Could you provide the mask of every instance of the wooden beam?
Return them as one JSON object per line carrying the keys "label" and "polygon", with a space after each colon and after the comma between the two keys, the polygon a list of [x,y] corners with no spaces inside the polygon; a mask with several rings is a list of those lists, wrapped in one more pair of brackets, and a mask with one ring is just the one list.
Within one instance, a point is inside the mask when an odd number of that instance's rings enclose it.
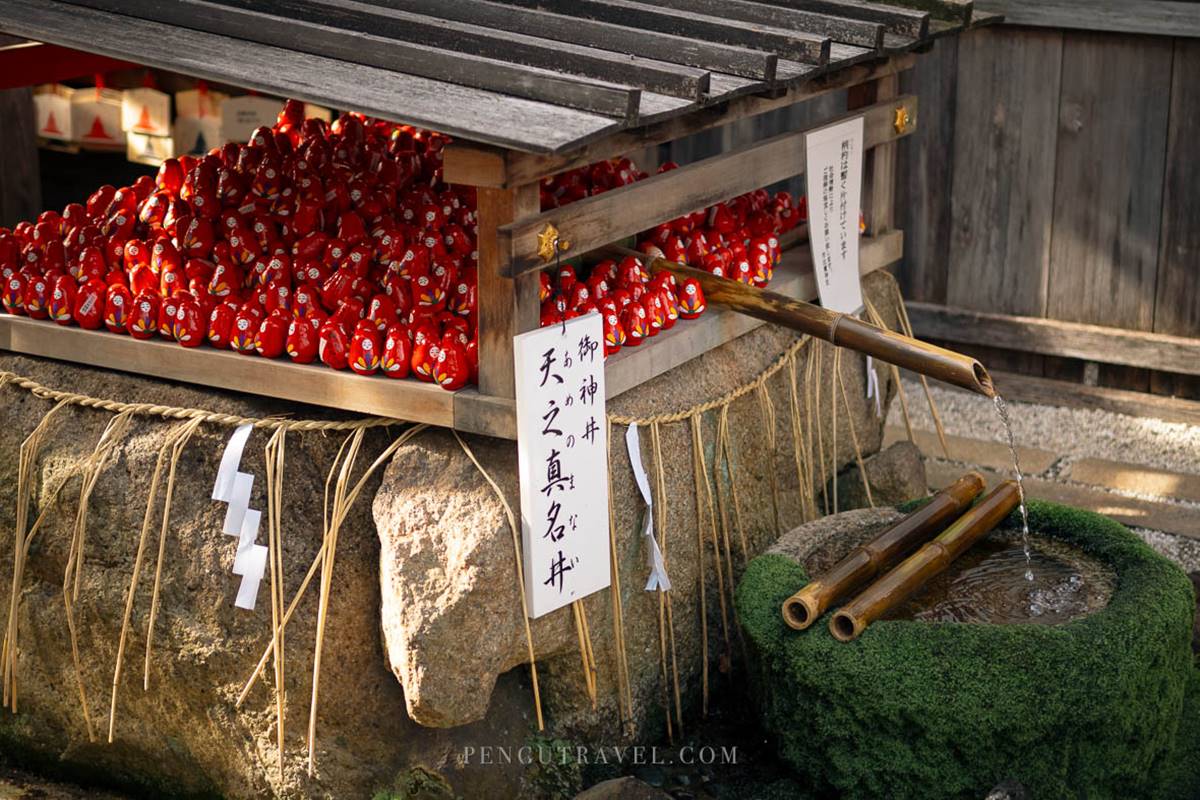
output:
{"label": "wooden beam", "polygon": [[625,53],[768,82],[774,80],[778,58],[775,54],[754,49],[698,40],[693,38],[528,8],[519,8],[488,0],[364,0],[371,4],[565,42],[621,53]]}
{"label": "wooden beam", "polygon": [[0,90],[33,86],[45,83],[53,83],[75,78],[130,68],[136,66],[130,62],[45,43],[26,41],[0,47]]}
{"label": "wooden beam", "polygon": [[[746,118],[770,112],[887,75],[911,69],[917,56],[906,54],[847,68],[790,88],[774,97],[749,96],[736,98],[725,104],[703,108],[683,116],[609,136],[582,147],[561,154],[547,155],[514,152],[506,153],[502,179],[495,161],[485,173],[469,165],[479,157],[470,143],[452,143],[443,150],[445,175],[474,175],[476,179],[494,182],[476,184],[472,179],[458,182],[502,188],[535,181],[565,171],[661,144]],[[465,163],[459,168],[460,159]]]}
{"label": "wooden beam", "polygon": [[752,24],[722,17],[677,10],[631,0],[502,0],[513,5],[538,8],[607,22],[634,26],[731,45],[754,47],[776,53],[781,56],[812,64],[826,64],[830,58],[830,41],[827,37],[768,26]]}
{"label": "wooden beam", "polygon": [[[679,322],[671,329],[634,347],[626,347],[606,360],[606,388],[608,398],[615,397],[685,362],[697,357],[766,323],[734,311],[714,306],[697,320]],[[817,289],[813,274],[810,249],[804,243],[786,252],[770,286],[771,290],[805,302],[817,299]],[[860,245],[860,274],[865,275],[894,263],[902,257],[903,237],[902,231],[894,230],[878,238],[864,237]]]}
{"label": "wooden beam", "polygon": [[700,100],[709,89],[709,72],[689,67],[614,53],[587,47],[416,14],[349,0],[217,0],[222,4],[250,7],[287,18],[304,18],[334,27],[383,36],[396,41],[405,41],[614,82],[689,100]]}
{"label": "wooden beam", "polygon": [[1002,372],[991,372],[992,378],[998,390],[1006,399],[1047,405],[1095,409],[1141,417],[1147,417],[1200,426],[1200,402],[1167,397],[1140,392],[1104,387],[1093,387],[1071,382]]}
{"label": "wooden beam", "polygon": [[883,45],[884,28],[880,23],[864,20],[848,15],[840,16],[795,9],[744,0],[656,0],[657,5],[683,11],[699,13],[788,30],[800,30],[829,38],[833,42],[848,43],[872,49],[880,49]]}
{"label": "wooden beam", "polygon": [[1200,338],[1186,337],[1048,319],[979,312],[911,301],[907,306],[915,333],[921,337],[953,342],[987,346],[1060,357],[1065,357],[1200,376]]}
{"label": "wooden beam", "polygon": [[890,33],[914,39],[922,39],[929,34],[929,13],[883,3],[869,2],[862,0],[755,0],[759,3],[849,17],[880,23]]}
{"label": "wooden beam", "polygon": [[450,135],[485,143],[548,154],[602,138],[618,129],[618,122],[602,116],[430,79],[351,64],[325,57],[299,54],[289,50],[100,11],[53,0],[4,0],[0,31],[120,58],[136,59],[137,63],[224,83],[337,108],[349,106],[373,116],[437,130]]}
{"label": "wooden beam", "polygon": [[[868,232],[874,236],[893,228],[895,213],[894,203],[895,193],[897,145],[894,141],[879,145],[865,155],[862,205]],[[851,89],[848,99],[848,107],[852,110],[868,105],[890,101],[898,95],[899,77],[891,74]],[[916,128],[915,113],[907,124]]]}
{"label": "wooden beam", "polygon": [[513,336],[535,329],[539,322],[539,282],[537,273],[530,272],[513,279],[502,275],[500,245],[496,232],[499,227],[537,214],[541,204],[538,184],[528,184],[514,189],[480,188],[477,193],[478,223],[478,279],[477,294],[478,312],[479,388],[481,394],[508,399],[515,399],[515,381],[513,353]]}
{"label": "wooden beam", "polygon": [[104,331],[91,331],[18,316],[0,315],[0,349],[143,375],[351,411],[449,427],[454,425],[454,393],[414,379],[392,380],[381,375],[361,376],[349,371],[337,371],[322,365],[297,365],[285,359],[266,359],[208,347],[185,348],[161,338],[142,341]]}
{"label": "wooden beam", "polygon": [[1200,37],[1200,3],[1174,0],[978,0],[979,10],[1003,14],[1005,24],[1182,37]]}
{"label": "wooden beam", "polygon": [[[689,213],[805,171],[804,131],[793,131],[683,167],[501,227],[499,233],[501,268],[504,275],[519,275],[545,266],[537,254],[537,237],[548,224],[553,224],[571,245],[571,254],[583,253]],[[897,133],[892,121],[899,106],[916,119],[916,97],[906,96],[857,111],[847,117],[864,115],[864,144],[868,149],[906,134]]]}

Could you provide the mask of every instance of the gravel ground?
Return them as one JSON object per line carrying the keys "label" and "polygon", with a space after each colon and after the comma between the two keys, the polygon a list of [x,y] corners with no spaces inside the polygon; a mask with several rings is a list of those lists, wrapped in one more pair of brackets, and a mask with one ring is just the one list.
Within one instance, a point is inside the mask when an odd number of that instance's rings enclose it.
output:
{"label": "gravel ground", "polygon": [[[1183,473],[1200,474],[1200,426],[1136,417],[1099,410],[1064,408],[1012,401],[1009,405],[1016,444],[1052,451],[1071,458],[1091,457],[1142,465]],[[931,381],[930,387],[948,434],[1004,442],[1001,423],[992,401],[981,396],[939,386]],[[919,381],[906,379],[902,382],[909,399],[910,415],[915,427],[933,431],[934,427]],[[898,402],[893,403],[888,424],[904,425]]]}
{"label": "gravel ground", "polygon": [[[1054,452],[1060,457],[1043,477],[1068,482],[1059,477],[1072,462],[1084,458],[1096,458],[1191,474],[1200,474],[1200,426],[1137,417],[1098,410],[1067,408],[1012,401],[1009,406],[1016,444]],[[964,437],[1005,442],[1003,428],[993,402],[983,397],[930,384],[946,433]],[[1188,572],[1200,571],[1200,540],[1143,528],[1132,528],[1134,533]],[[930,430],[935,427],[919,381],[904,379],[913,427]],[[903,419],[898,402],[893,404],[887,424],[903,426]],[[1164,497],[1115,490],[1114,494],[1161,502]],[[1200,511],[1200,504],[1170,497],[1172,503]]]}

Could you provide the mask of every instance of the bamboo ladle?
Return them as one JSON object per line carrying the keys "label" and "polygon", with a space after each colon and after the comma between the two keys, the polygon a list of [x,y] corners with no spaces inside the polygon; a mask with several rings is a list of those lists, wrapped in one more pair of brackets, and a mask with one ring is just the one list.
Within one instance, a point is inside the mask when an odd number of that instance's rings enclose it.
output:
{"label": "bamboo ladle", "polygon": [[792,629],[803,630],[812,625],[832,603],[852,592],[894,565],[899,560],[962,514],[985,487],[984,478],[977,472],[971,471],[937,493],[918,509],[885,530],[870,541],[856,548],[825,573],[819,576],[785,601],[782,606],[782,618]]}

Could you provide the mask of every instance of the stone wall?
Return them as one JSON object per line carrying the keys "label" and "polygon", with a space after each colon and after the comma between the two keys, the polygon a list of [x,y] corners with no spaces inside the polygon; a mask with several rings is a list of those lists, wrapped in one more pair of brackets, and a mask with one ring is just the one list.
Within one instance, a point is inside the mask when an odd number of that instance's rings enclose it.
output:
{"label": "stone wall", "polygon": [[[203,425],[183,454],[172,514],[148,692],[141,686],[153,553],[143,568],[125,658],[113,744],[105,742],[117,642],[155,457],[172,423],[138,417],[101,476],[92,495],[77,619],[83,682],[98,741],[87,741],[63,604],[63,576],[79,495],[79,472],[111,414],[72,406],[53,421],[36,467],[35,510],[66,480],[31,550],[21,588],[18,664],[19,714],[0,713],[0,749],[21,762],[184,794],[215,794],[233,797],[365,797],[414,765],[443,772],[463,796],[511,796],[522,777],[520,765],[462,766],[459,756],[467,746],[522,743],[536,729],[509,530],[499,501],[447,432],[425,431],[399,450],[385,473],[371,482],[340,533],[324,652],[314,777],[307,776],[305,758],[317,600],[314,584],[287,629],[286,750],[282,775],[276,753],[273,679],[267,677],[238,710],[234,700],[270,639],[270,604],[265,582],[254,613],[232,608],[239,580],[230,573],[236,542],[219,533],[225,506],[210,500],[212,480],[230,429]],[[710,542],[698,549],[690,429],[685,422],[661,427],[667,482],[667,556],[672,582],[676,660],[685,715],[698,709],[700,665],[699,551],[705,562],[709,655],[715,675],[725,652]],[[534,623],[543,701],[551,733],[575,737],[618,737],[610,596],[604,591],[585,601],[599,671],[599,708],[593,711],[584,691],[577,640],[567,609]],[[768,459],[758,400],[753,393],[733,403],[728,413],[747,556],[761,552],[777,536],[769,474],[776,471],[780,526],[786,531],[800,521],[785,371],[767,384],[776,411],[778,452]],[[641,506],[621,445],[612,460],[618,551],[636,729],[646,742],[664,733],[657,597],[644,591],[645,554],[635,534]],[[788,348],[793,337],[766,326],[609,403],[610,413],[640,417],[688,408],[751,380]],[[4,354],[0,367],[52,386],[125,401],[147,401],[255,416],[283,413],[302,418],[337,418],[330,412]],[[297,589],[320,544],[323,486],[343,436],[308,433],[288,437],[283,532],[287,596]],[[0,389],[0,608],[6,609],[11,576],[17,460],[21,442],[52,406],[25,391]],[[863,454],[879,450],[882,422],[865,399],[863,358],[846,352],[842,364]],[[469,443],[514,506],[517,500],[514,444],[472,437]],[[263,449],[267,435],[253,434],[241,468],[258,476],[251,506],[265,509]],[[875,273],[865,288],[887,321],[896,321],[890,275]],[[358,464],[365,467],[398,431],[370,431]],[[837,464],[854,460],[844,413],[840,415]],[[741,537],[733,531],[731,556],[737,573],[744,562]],[[716,413],[703,421],[711,469]],[[830,375],[831,350],[823,347],[824,376]],[[833,439],[827,414],[823,440]],[[894,391],[881,368],[887,398]],[[797,362],[803,378],[807,348]]]}

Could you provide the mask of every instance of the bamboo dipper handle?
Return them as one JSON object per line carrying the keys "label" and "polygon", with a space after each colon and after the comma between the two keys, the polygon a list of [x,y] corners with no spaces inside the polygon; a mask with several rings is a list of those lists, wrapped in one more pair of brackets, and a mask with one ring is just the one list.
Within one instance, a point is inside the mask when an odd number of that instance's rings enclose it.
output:
{"label": "bamboo dipper handle", "polygon": [[882,532],[872,540],[856,548],[824,574],[818,577],[784,602],[782,608],[783,619],[792,629],[803,630],[811,626],[832,603],[858,588],[877,575],[890,568],[901,558],[934,535],[959,516],[985,488],[984,478],[973,470],[937,493],[925,504]]}
{"label": "bamboo dipper handle", "polygon": [[898,565],[833,615],[829,626],[836,639],[848,642],[857,637],[872,622],[913,594],[990,531],[1019,504],[1020,494],[1016,481],[1010,480],[1003,482],[937,537]]}
{"label": "bamboo dipper handle", "polygon": [[880,359],[892,364],[993,398],[995,390],[988,372],[978,361],[962,354],[871,325],[855,317],[725,278],[662,258],[650,258],[643,253],[615,244],[609,250],[622,256],[632,256],[646,262],[652,271],[669,271],[681,280],[693,278],[698,281],[707,301],[724,305],[746,315],[799,331],[821,339]]}

